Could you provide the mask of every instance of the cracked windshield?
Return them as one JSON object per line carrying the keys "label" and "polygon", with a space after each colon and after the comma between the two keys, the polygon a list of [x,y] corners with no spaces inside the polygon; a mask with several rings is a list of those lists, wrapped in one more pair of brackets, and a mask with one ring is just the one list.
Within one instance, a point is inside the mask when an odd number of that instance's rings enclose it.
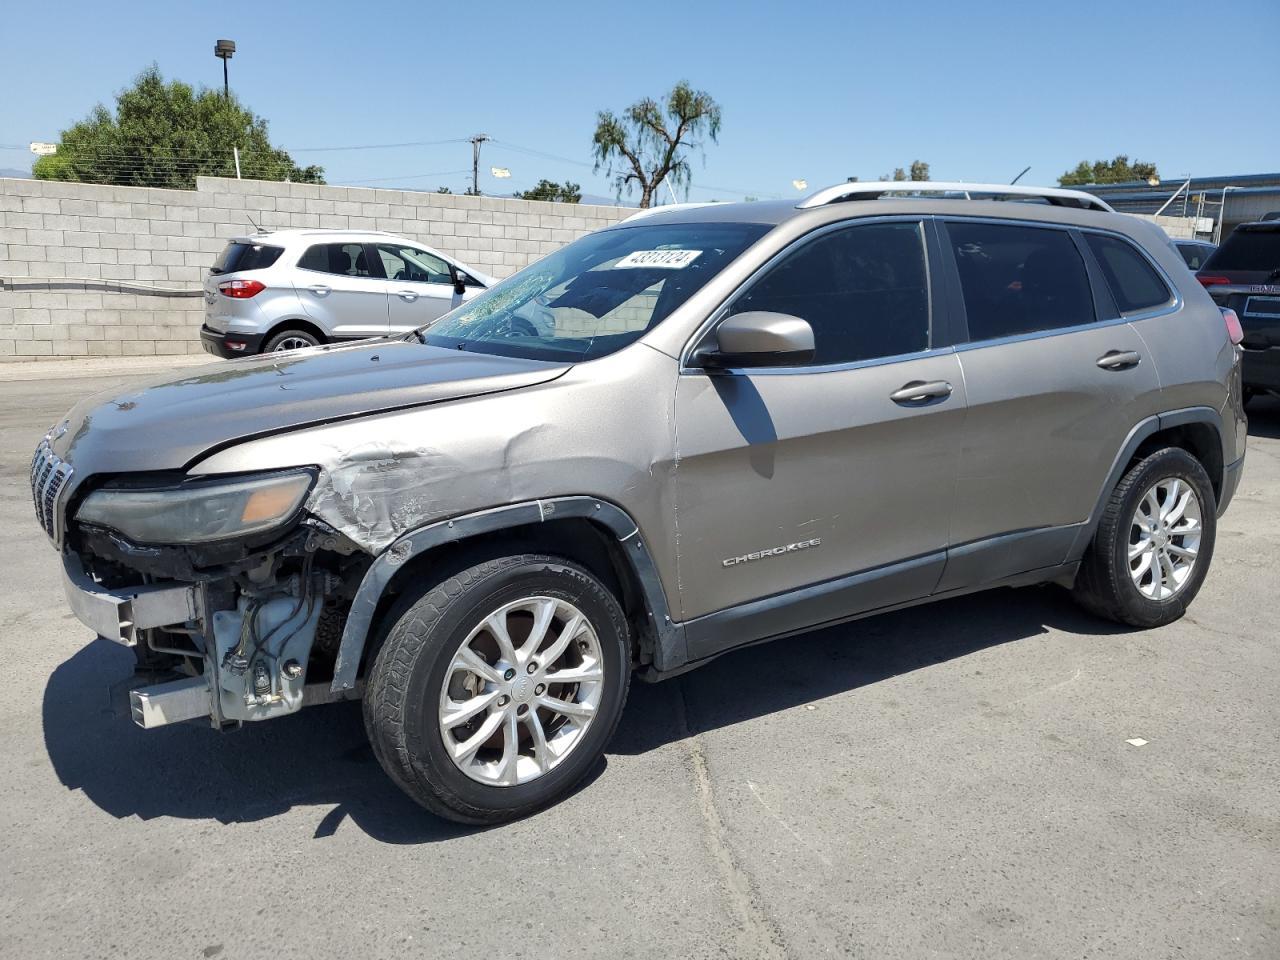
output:
{"label": "cracked windshield", "polygon": [[742,223],[705,223],[624,227],[591,235],[540,261],[417,333],[422,341],[432,345],[534,359],[559,360],[587,360],[605,356],[629,344],[661,322],[768,229],[766,225]]}

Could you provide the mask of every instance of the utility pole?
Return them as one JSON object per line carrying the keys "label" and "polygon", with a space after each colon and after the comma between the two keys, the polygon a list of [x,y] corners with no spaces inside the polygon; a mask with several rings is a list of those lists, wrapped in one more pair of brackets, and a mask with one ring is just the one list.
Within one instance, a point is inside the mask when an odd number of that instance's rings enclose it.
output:
{"label": "utility pole", "polygon": [[469,139],[473,147],[473,184],[472,193],[479,196],[478,181],[478,176],[480,149],[481,144],[491,139],[490,137],[484,134],[478,134]]}

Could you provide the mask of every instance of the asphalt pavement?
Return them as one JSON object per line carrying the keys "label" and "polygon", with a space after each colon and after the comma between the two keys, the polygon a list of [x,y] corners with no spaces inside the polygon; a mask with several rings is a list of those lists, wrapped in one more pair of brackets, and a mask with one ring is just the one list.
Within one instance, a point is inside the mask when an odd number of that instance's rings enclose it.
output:
{"label": "asphalt pavement", "polygon": [[70,615],[59,585],[57,558],[32,516],[27,479],[30,453],[42,433],[80,396],[124,384],[164,364],[0,364],[0,661],[8,677],[0,718],[0,958],[130,957],[753,958],[1280,958],[1280,665],[1276,611],[1280,564],[1280,400],[1256,404],[1243,483],[1221,526],[1212,573],[1187,618],[1160,631],[1125,631],[1079,611],[1059,588],[1004,590],[872,619],[736,653],[675,681],[635,686],[615,741],[589,783],[560,805],[519,823],[478,831],[439,821],[415,806],[383,775],[365,741],[358,703],[322,707],[224,735],[194,723],[145,732],[113,711],[107,688],[131,673],[130,651],[95,638]]}

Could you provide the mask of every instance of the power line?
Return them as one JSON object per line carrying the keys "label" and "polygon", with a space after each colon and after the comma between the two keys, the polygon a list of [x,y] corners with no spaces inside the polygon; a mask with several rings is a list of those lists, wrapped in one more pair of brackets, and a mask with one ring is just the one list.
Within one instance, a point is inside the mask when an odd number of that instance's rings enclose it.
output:
{"label": "power line", "polygon": [[281,147],[292,153],[349,151],[375,149],[387,149],[449,145],[469,142],[472,138],[456,138],[445,140],[408,142],[388,144],[353,145],[343,146],[287,148]]}

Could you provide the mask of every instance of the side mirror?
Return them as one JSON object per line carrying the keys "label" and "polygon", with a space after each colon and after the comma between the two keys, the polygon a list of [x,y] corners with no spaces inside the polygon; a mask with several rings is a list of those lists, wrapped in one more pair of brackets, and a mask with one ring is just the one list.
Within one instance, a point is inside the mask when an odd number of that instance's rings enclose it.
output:
{"label": "side mirror", "polygon": [[695,353],[695,362],[707,369],[722,369],[736,367],[794,366],[811,362],[815,354],[815,344],[813,330],[808,322],[792,315],[763,311],[750,311],[726,317],[715,330],[715,345],[705,344]]}
{"label": "side mirror", "polygon": [[463,295],[466,291],[466,282],[470,279],[467,274],[459,270],[454,273],[454,292],[458,295]]}

